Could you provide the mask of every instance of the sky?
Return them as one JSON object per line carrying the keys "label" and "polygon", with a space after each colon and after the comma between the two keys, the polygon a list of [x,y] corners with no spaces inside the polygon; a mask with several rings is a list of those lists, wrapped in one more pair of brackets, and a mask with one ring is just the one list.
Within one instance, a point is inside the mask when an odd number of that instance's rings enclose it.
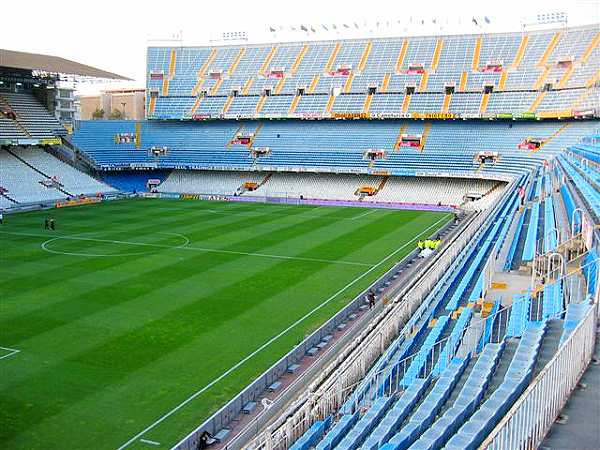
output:
{"label": "sky", "polygon": [[[146,48],[150,45],[208,45],[227,31],[246,31],[249,43],[391,36],[494,32],[522,30],[522,23],[534,23],[538,14],[560,12],[568,13],[568,24],[573,26],[600,22],[600,0],[503,0],[499,2],[464,0],[441,1],[423,0],[413,2],[369,0],[304,0],[297,2],[268,0],[164,1],[103,0],[99,2],[67,0],[58,0],[52,3],[30,0],[26,5],[13,1],[5,2],[0,9],[3,18],[0,48],[59,56],[132,78],[132,82],[111,84],[79,85],[78,90],[84,94],[93,93],[101,89],[121,87],[145,87]],[[309,29],[308,33],[300,30],[301,24]],[[478,27],[471,21],[474,16],[478,22]]]}

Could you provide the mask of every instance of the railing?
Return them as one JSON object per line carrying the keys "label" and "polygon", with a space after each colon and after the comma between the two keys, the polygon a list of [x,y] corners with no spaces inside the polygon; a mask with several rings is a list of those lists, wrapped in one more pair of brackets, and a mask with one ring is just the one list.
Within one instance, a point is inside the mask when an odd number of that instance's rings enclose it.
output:
{"label": "railing", "polygon": [[[366,375],[370,368],[385,351],[392,341],[401,335],[407,335],[410,330],[410,325],[427,314],[430,302],[442,287],[439,280],[456,261],[458,256],[466,246],[476,241],[476,237],[486,229],[504,206],[515,186],[514,181],[507,190],[503,201],[499,201],[494,209],[478,216],[469,225],[436,262],[425,271],[418,284],[392,298],[392,305],[387,312],[387,316],[373,327],[370,335],[349,354],[343,355],[343,363],[339,363],[333,375],[323,382],[316,391],[306,393],[283,413],[278,419],[252,441],[249,449],[284,450],[307,430],[315,420],[322,419],[337,412],[339,408],[348,398],[353,389]],[[245,443],[237,442],[227,447],[237,448]]]}
{"label": "railing", "polygon": [[480,449],[516,450],[523,449],[534,449],[538,447],[569,397],[589,363],[591,359],[594,347],[598,305],[594,304],[579,325],[513,406],[507,414],[481,445]]}

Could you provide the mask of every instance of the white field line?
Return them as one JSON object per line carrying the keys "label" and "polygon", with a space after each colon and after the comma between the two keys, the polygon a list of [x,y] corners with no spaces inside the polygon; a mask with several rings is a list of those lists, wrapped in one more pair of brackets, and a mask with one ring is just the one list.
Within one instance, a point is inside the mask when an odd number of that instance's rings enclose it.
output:
{"label": "white field line", "polygon": [[[116,255],[77,253],[72,253],[48,249],[47,245],[52,242],[60,239],[98,242],[159,248],[166,249],[175,249],[196,251],[210,253],[232,254],[236,255],[257,257],[286,260],[303,261],[358,266],[373,267],[373,264],[358,262],[339,260],[332,260],[315,258],[259,253],[207,248],[187,245],[172,246],[168,245],[117,240],[110,240],[69,235],[60,235],[45,241],[41,245],[42,249],[51,253],[65,254],[71,256],[89,256],[93,257],[112,256],[130,256],[144,253],[129,253]],[[25,236],[40,237],[48,237],[44,234],[0,231],[0,233]]]}
{"label": "white field line", "polygon": [[155,446],[160,446],[160,443],[155,441],[144,439],[140,439],[140,442]]}
{"label": "white field line", "polygon": [[9,352],[9,353],[0,357],[0,360],[16,355],[18,353],[20,353],[20,350],[9,348],[4,347],[0,347],[1,350],[4,350]]}
{"label": "white field line", "polygon": [[366,216],[375,212],[379,210],[376,209],[371,209],[373,210],[370,210],[357,216],[350,218],[350,220],[356,220]]}
{"label": "white field line", "polygon": [[219,376],[191,395],[185,400],[168,412],[159,418],[153,423],[124,443],[116,450],[121,450],[127,447],[192,401],[245,363],[256,355],[261,352],[301,323],[336,298],[342,293],[393,257],[410,244],[414,242],[449,216],[447,215],[442,218],[402,245],[380,261],[380,262],[356,278],[327,299],[283,330],[278,334],[270,339]]}

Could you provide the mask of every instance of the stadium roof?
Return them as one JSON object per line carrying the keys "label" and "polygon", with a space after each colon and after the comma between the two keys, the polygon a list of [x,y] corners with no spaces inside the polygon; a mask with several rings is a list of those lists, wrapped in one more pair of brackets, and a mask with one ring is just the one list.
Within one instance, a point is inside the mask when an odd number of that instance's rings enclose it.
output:
{"label": "stadium roof", "polygon": [[22,52],[0,49],[0,66],[19,69],[32,70],[37,70],[50,73],[74,75],[85,77],[119,80],[130,80],[129,78],[62,58],[53,56]]}

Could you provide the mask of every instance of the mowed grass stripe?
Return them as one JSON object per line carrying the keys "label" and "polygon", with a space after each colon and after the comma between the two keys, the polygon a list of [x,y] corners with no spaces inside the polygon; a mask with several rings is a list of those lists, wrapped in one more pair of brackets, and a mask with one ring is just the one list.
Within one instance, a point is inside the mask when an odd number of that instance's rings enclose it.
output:
{"label": "mowed grass stripe", "polygon": [[[182,385],[197,386],[198,380],[189,374],[195,371],[203,373],[206,368],[198,357],[189,347],[201,348],[201,344],[206,342],[207,335],[213,338],[210,331],[198,332],[198,323],[202,324],[201,320],[195,321],[195,317],[199,319],[200,311],[193,307],[195,302],[169,312],[165,316],[156,317],[144,325],[128,332],[124,341],[134,347],[134,353],[138,353],[137,347],[143,347],[144,337],[157,335],[156,344],[163,352],[148,350],[141,350],[130,366],[124,362],[119,362],[116,368],[112,368],[112,359],[119,358],[119,344],[115,335],[105,343],[98,343],[95,349],[82,352],[66,352],[72,355],[63,361],[64,366],[56,366],[73,376],[68,378],[75,390],[84,395],[78,395],[76,399],[66,395],[64,403],[52,403],[54,414],[42,414],[36,419],[28,420],[24,417],[14,422],[15,431],[21,429],[21,432],[14,435],[12,441],[21,443],[26,442],[34,436],[46,434],[49,430],[59,434],[57,442],[61,439],[60,429],[61,417],[66,421],[74,410],[83,411],[89,411],[91,407],[90,403],[93,398],[93,404],[107,406],[110,397],[114,401],[124,398],[132,399],[144,394],[128,387],[141,386],[150,392],[156,391],[156,395],[144,396],[144,403],[150,408],[143,414],[137,411],[138,418],[130,416],[136,415],[136,407],[132,405],[122,405],[122,411],[117,414],[119,420],[136,425],[143,424],[145,420],[156,416],[156,412],[172,405],[175,398],[185,394],[182,389]],[[247,287],[252,284],[253,280],[257,282],[256,286],[250,289],[252,296],[260,294],[264,284],[269,278],[260,280],[263,269],[256,266],[257,272],[248,272],[248,262],[244,261],[244,271],[248,277],[229,279],[226,275],[222,276],[222,283],[216,291],[219,298],[226,297],[233,297],[230,303],[226,303],[231,309],[228,321],[226,313],[223,321],[218,323],[214,319],[214,315],[209,317],[211,324],[210,328],[219,331],[217,335],[225,332],[232,336],[231,329],[235,329],[234,338],[237,332],[242,333],[241,340],[244,332],[250,325],[258,323],[264,325],[255,319],[256,315],[264,316],[266,321],[264,326],[268,328],[274,324],[269,319],[269,312],[278,314],[282,314],[280,306],[281,302],[292,299],[292,306],[302,308],[302,302],[294,301],[294,297],[299,295],[293,292],[303,283],[327,284],[334,280],[346,281],[350,277],[355,276],[354,271],[350,274],[342,273],[329,267],[310,268],[306,267],[298,267],[293,261],[266,265],[267,272],[274,273],[284,271],[292,272],[288,280],[295,282],[288,287],[288,283],[279,284],[282,280],[275,280],[271,285],[275,290],[284,293],[273,295],[255,305],[244,304],[240,296],[240,290],[244,295]],[[165,380],[163,376],[160,381],[169,387],[156,389],[156,385],[152,382],[160,372],[175,362],[171,358],[185,360],[190,367],[190,371],[174,376],[175,380]],[[176,280],[168,279],[171,283],[166,285],[162,290],[166,292],[179,288],[188,289],[193,286],[196,279],[202,279],[204,274],[215,274],[219,271],[218,267],[208,268],[199,274],[190,273]],[[210,397],[209,404],[218,406],[222,402],[221,397],[224,392],[233,392],[248,382],[248,378],[238,379],[232,376],[232,382]],[[109,307],[99,311],[91,312],[73,321],[80,324],[82,330],[90,330],[90,325],[94,322],[93,318],[99,315],[109,317],[113,307]],[[92,377],[96,371],[101,372],[107,367],[111,367],[106,375],[101,376],[106,382],[91,381],[88,386],[86,382],[79,381],[77,374],[86,373]],[[52,379],[54,368],[47,372],[42,371],[23,382],[30,385],[43,384],[43,380]],[[99,415],[95,422],[105,424],[110,428],[115,426],[116,418],[109,418]],[[350,246],[346,243],[347,251],[343,251],[338,255],[348,255],[354,253],[360,256],[360,248]],[[232,350],[231,340],[220,340],[220,345],[226,344],[218,354],[224,355],[228,349]],[[30,433],[23,433],[20,424],[24,421],[36,426]],[[287,342],[283,349],[274,349],[273,353],[266,358],[265,363],[291,346]],[[289,307],[276,322],[277,327],[291,316]],[[138,314],[149,318],[153,316],[152,311],[145,311],[137,305]],[[167,266],[178,272],[182,270],[182,266],[176,262]],[[309,247],[313,251],[319,245],[327,246],[329,239]],[[154,376],[141,380],[137,375],[148,372]],[[299,227],[290,226],[286,231],[296,235]],[[7,396],[19,397],[18,390],[11,389]],[[313,231],[305,233],[313,236],[319,232],[314,230],[315,224],[311,222],[310,227]],[[236,265],[234,260],[223,263],[222,268]],[[211,295],[207,291],[201,301],[210,302]],[[42,394],[42,392],[32,392],[31,400],[38,398],[36,394]],[[121,317],[115,321],[124,326],[125,319]],[[252,368],[252,373],[263,370],[259,366]],[[188,316],[188,320],[182,323],[179,316]],[[134,270],[134,267],[124,266],[120,270]],[[189,428],[197,418],[193,418],[193,421],[183,426]],[[101,430],[103,427],[91,425],[90,428]],[[120,310],[122,304],[118,302],[115,309]],[[296,236],[289,239],[301,241],[300,237]],[[347,235],[344,240],[351,239],[351,232]],[[143,298],[150,294],[147,292],[138,297]],[[77,443],[65,438],[62,432],[65,442]],[[124,303],[137,302],[133,298]],[[161,334],[161,330],[169,330],[165,335]],[[158,283],[164,283],[165,279],[158,279]],[[104,428],[103,438],[108,439]],[[119,285],[118,288],[125,289],[126,285]],[[300,333],[293,338],[302,338]],[[302,291],[306,291],[307,286],[303,286]],[[139,283],[143,282],[142,278],[138,278]],[[253,240],[262,240],[259,236]],[[153,291],[162,291],[159,287]],[[262,362],[262,356],[256,360]],[[79,298],[82,303],[86,298]],[[153,254],[151,258],[160,257]],[[57,331],[65,328],[60,326]],[[110,267],[105,270],[110,273]],[[271,241],[275,246],[280,245]],[[372,214],[368,217],[380,215]],[[230,326],[233,322],[237,326]],[[252,245],[247,242],[243,245]],[[108,319],[103,326],[109,323]],[[153,273],[151,279],[157,274]],[[287,232],[282,231],[282,236]],[[276,270],[271,270],[274,265]],[[218,301],[215,306],[220,306]],[[215,348],[220,348],[218,343]],[[175,332],[171,331],[174,326]],[[307,301],[307,308],[310,301]],[[251,224],[248,229],[252,229]],[[51,330],[48,335],[52,335]],[[36,406],[36,411],[40,409]]]}

